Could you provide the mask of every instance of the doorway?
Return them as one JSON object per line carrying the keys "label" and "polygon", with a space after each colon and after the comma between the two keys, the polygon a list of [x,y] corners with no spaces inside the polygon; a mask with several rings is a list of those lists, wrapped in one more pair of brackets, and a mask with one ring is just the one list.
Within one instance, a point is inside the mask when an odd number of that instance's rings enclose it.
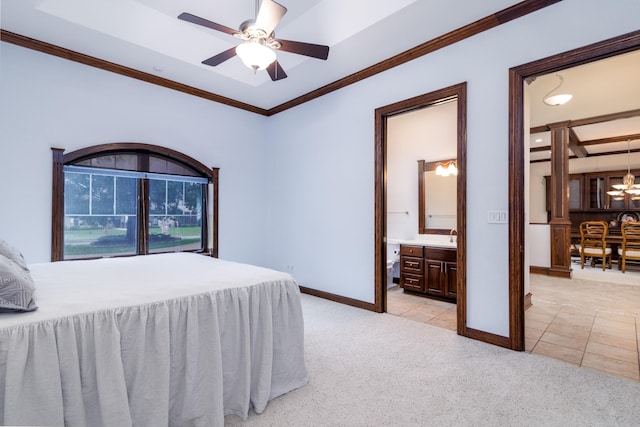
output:
{"label": "doorway", "polygon": [[388,119],[401,114],[412,112],[452,100],[456,100],[457,125],[456,136],[456,158],[458,170],[456,185],[456,191],[457,215],[456,220],[457,242],[456,264],[457,268],[455,284],[457,295],[456,314],[457,334],[466,335],[466,267],[465,263],[466,245],[466,89],[466,82],[376,109],[375,114],[375,298],[375,310],[379,312],[387,312],[387,222],[388,218],[387,201],[387,143]]}
{"label": "doorway", "polygon": [[592,62],[640,49],[640,30],[632,33],[543,59],[510,69],[509,74],[510,104],[509,179],[509,255],[510,259],[509,266],[510,347],[515,350],[525,350],[524,318],[525,302],[525,275],[529,275],[528,266],[525,262],[525,228],[526,224],[525,199],[525,149],[529,146],[525,142],[525,137],[529,132],[524,130],[525,118],[524,88],[526,80],[565,69]]}
{"label": "doorway", "polygon": [[[433,105],[388,117],[386,129],[386,189],[387,221],[386,225],[387,251],[387,313],[456,332],[457,328],[455,271],[457,211],[456,207],[457,183],[456,166],[457,146],[457,99],[453,98]],[[432,260],[437,253],[418,244],[428,242],[444,246],[449,261],[445,265],[440,261]],[[418,245],[415,250],[422,254],[407,254],[407,248]],[[442,169],[436,174],[438,165]]]}

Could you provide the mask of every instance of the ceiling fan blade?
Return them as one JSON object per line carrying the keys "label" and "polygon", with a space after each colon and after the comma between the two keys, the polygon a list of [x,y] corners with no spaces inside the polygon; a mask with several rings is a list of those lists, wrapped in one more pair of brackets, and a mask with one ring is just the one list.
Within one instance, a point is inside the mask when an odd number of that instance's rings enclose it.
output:
{"label": "ceiling fan blade", "polygon": [[255,27],[264,30],[267,36],[271,34],[282,18],[287,11],[287,8],[272,0],[263,0],[256,18]]}
{"label": "ceiling fan blade", "polygon": [[179,19],[199,25],[219,31],[232,35],[238,33],[238,31],[225,26],[185,12],[179,15],[178,18]]}
{"label": "ceiling fan blade", "polygon": [[283,79],[287,77],[287,75],[277,60],[271,64],[267,67],[267,71],[273,81],[275,81]]}
{"label": "ceiling fan blade", "polygon": [[325,60],[328,58],[329,50],[328,46],[314,44],[301,42],[284,40],[278,39],[277,41],[281,43],[279,50],[303,55],[319,59]]}
{"label": "ceiling fan blade", "polygon": [[216,55],[201,62],[204,64],[211,66],[216,66],[229,59],[236,55],[236,47],[233,47]]}

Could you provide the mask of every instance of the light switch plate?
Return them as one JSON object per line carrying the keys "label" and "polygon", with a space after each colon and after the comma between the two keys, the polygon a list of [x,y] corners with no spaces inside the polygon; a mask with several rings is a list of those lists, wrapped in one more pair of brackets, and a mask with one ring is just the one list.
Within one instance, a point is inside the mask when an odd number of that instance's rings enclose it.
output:
{"label": "light switch plate", "polygon": [[488,211],[488,223],[495,224],[504,224],[508,223],[508,212],[503,210],[492,210]]}

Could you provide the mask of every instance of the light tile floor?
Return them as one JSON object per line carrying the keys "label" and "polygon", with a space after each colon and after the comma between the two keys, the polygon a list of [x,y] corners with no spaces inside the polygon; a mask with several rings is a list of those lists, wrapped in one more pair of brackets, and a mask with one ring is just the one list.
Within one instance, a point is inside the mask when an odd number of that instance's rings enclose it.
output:
{"label": "light tile floor", "polygon": [[[526,351],[551,357],[592,369],[640,382],[640,272],[627,272],[623,274],[615,269],[602,272],[600,268],[580,270],[579,265],[573,269],[573,279],[563,279],[534,274],[530,275],[530,290],[532,294],[532,305],[525,313],[525,331]],[[397,286],[387,290],[387,312],[399,316],[455,331],[456,327],[456,305],[407,293]]]}
{"label": "light tile floor", "polygon": [[456,304],[424,297],[404,292],[398,285],[387,290],[387,313],[396,315],[413,320],[454,331],[456,331],[457,322],[456,317]]}
{"label": "light tile floor", "polygon": [[577,365],[640,382],[640,273],[627,271],[623,274],[614,269],[603,272],[600,268],[582,270],[574,265],[573,279],[563,279],[534,274],[530,275],[532,299],[532,305],[525,313],[525,343],[526,351],[563,360]]}

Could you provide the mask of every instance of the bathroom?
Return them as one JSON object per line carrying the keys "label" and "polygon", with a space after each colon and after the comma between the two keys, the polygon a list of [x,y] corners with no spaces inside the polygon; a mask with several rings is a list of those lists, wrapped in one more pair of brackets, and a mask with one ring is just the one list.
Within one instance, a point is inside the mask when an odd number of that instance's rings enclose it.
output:
{"label": "bathroom", "polygon": [[[457,117],[458,101],[454,98],[419,109],[389,117],[387,123],[386,166],[387,176],[386,198],[387,284],[387,312],[398,314],[409,306],[402,302],[396,307],[397,297],[407,294],[414,297],[442,300],[455,303],[455,298],[442,298],[437,293],[429,292],[425,283],[420,279],[422,290],[403,285],[400,250],[407,251],[411,248],[447,248],[453,252],[457,246],[457,206],[457,176],[453,170],[456,166],[457,146]],[[419,264],[420,275],[431,267],[428,259],[407,257],[404,262],[411,260]],[[452,282],[451,287],[455,289],[455,271],[451,271]],[[436,173],[436,166],[444,167],[444,174]]]}

